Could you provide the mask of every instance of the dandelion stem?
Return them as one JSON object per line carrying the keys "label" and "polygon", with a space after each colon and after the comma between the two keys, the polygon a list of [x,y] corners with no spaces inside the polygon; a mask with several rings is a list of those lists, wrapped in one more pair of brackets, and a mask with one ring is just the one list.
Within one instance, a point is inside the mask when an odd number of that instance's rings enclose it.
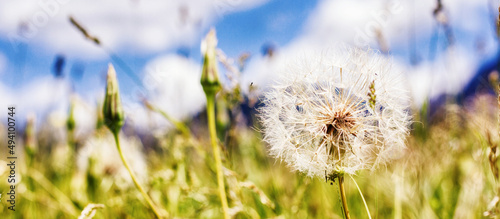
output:
{"label": "dandelion stem", "polygon": [[214,154],[214,158],[216,163],[216,169],[218,185],[224,216],[225,219],[229,219],[228,209],[228,205],[225,190],[224,180],[222,172],[222,164],[220,155],[220,151],[219,147],[217,143],[216,126],[215,121],[215,95],[210,95],[212,94],[207,93],[206,98],[207,96],[207,109],[208,125],[210,136],[212,148]]}
{"label": "dandelion stem", "polygon": [[141,193],[148,204],[153,211],[157,218],[162,218],[158,210],[155,205],[151,199],[139,183],[135,175],[132,171],[125,158],[122,152],[118,136],[118,132],[113,132],[118,151],[120,155],[121,159],[129,173],[135,185]]}
{"label": "dandelion stem", "polygon": [[347,202],[345,194],[344,183],[344,176],[338,176],[338,181],[340,193],[342,205],[343,212],[345,216],[346,219],[350,219],[349,211],[348,209]]}

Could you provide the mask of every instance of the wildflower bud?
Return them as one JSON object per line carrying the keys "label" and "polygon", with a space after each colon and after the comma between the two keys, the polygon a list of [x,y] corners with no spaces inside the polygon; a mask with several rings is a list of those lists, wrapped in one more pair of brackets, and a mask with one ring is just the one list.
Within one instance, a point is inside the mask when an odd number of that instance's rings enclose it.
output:
{"label": "wildflower bud", "polygon": [[115,134],[120,130],[124,123],[124,114],[122,106],[120,101],[119,92],[118,82],[116,78],[116,73],[112,65],[110,63],[108,71],[106,90],[105,98],[103,106],[103,110],[104,122],[109,129]]}
{"label": "wildflower bud", "polygon": [[71,132],[75,129],[76,124],[74,116],[74,101],[71,101],[70,105],[69,114],[69,115],[66,121],[66,126],[68,131]]}
{"label": "wildflower bud", "polygon": [[26,136],[26,146],[25,148],[27,153],[29,157],[32,157],[37,151],[37,144],[35,126],[35,114],[30,113],[29,115],[28,113],[26,128],[25,132]]}
{"label": "wildflower bud", "polygon": [[217,41],[215,29],[211,29],[203,41],[201,45],[201,51],[204,58],[203,65],[201,80],[201,83],[204,90],[205,94],[210,95],[214,95],[221,89],[221,85],[218,78],[217,62],[216,55],[216,50]]}

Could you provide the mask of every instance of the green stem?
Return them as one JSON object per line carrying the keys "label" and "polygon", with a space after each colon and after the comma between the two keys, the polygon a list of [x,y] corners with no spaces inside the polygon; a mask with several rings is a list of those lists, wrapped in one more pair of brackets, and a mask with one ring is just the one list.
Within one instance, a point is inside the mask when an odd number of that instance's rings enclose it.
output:
{"label": "green stem", "polygon": [[122,160],[132,179],[135,185],[139,190],[153,211],[157,218],[162,218],[159,212],[151,199],[139,183],[136,177],[132,171],[125,158],[122,152],[120,145],[118,136],[118,132],[114,132],[113,134],[114,136],[118,151]]}
{"label": "green stem", "polygon": [[71,199],[66,196],[62,191],[57,188],[57,186],[53,185],[51,181],[46,178],[42,173],[35,169],[29,169],[28,173],[31,178],[40,185],[56,199],[61,205],[65,211],[73,216],[77,216],[79,215],[79,211],[74,205]]}
{"label": "green stem", "polygon": [[355,179],[350,175],[349,175],[351,179],[352,179],[355,184],[362,199],[366,210],[368,215],[368,218],[371,219],[371,214],[369,210],[368,206],[364,197],[363,193],[362,193],[360,188]]}
{"label": "green stem", "polygon": [[344,176],[338,176],[337,178],[338,180],[340,193],[342,205],[343,211],[344,214],[346,219],[350,219],[349,211],[348,209],[347,202],[345,194],[344,183]]}
{"label": "green stem", "polygon": [[229,219],[227,198],[226,197],[224,181],[222,170],[222,164],[220,155],[220,151],[219,147],[217,143],[217,139],[215,119],[215,95],[207,94],[207,109],[208,125],[214,158],[216,163],[216,169],[218,185],[224,216],[225,219]]}
{"label": "green stem", "polygon": [[179,121],[178,121],[172,117],[164,111],[157,108],[155,108],[153,109],[162,115],[162,116],[170,122],[185,136],[189,138],[191,137],[191,132],[190,132],[188,127],[183,123]]}

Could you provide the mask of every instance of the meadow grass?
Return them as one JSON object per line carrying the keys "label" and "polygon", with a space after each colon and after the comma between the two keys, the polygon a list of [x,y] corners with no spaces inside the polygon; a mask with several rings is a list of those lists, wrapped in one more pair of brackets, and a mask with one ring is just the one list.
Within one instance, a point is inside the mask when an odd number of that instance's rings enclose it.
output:
{"label": "meadow grass", "polygon": [[[244,116],[239,108],[243,102],[248,105],[248,96],[244,97],[238,86],[231,90],[223,90],[219,95],[211,94],[214,102],[210,107],[217,106],[214,113],[209,107],[208,117],[215,115],[217,134],[207,129],[207,113],[203,112],[188,121],[175,121],[165,112],[148,103],[145,109],[163,115],[165,120],[173,122],[175,128],[157,133],[149,133],[126,126],[127,132],[115,137],[121,139],[123,154],[131,160],[132,170],[136,160],[144,160],[146,168],[142,169],[144,176],[139,176],[135,184],[140,183],[151,200],[161,209],[165,209],[171,218],[223,218],[226,212],[230,218],[342,218],[343,214],[337,185],[325,179],[314,178],[292,171],[283,163],[268,155],[269,145],[263,142],[262,127],[254,115]],[[497,196],[499,189],[496,147],[500,139],[498,135],[498,107],[495,95],[478,95],[462,106],[448,102],[430,119],[425,105],[420,109],[412,109],[413,123],[404,155],[376,171],[360,170],[353,176],[344,178],[345,193],[351,218],[368,218],[365,201],[372,218],[479,218],[485,216],[494,217],[499,213]],[[122,164],[111,157],[112,152],[101,149],[116,148],[112,133],[105,127],[102,115],[96,114],[96,129],[87,136],[74,136],[74,129],[80,125],[70,118],[68,127],[58,126],[47,118],[37,130],[29,121],[25,131],[19,133],[21,139],[18,144],[19,166],[16,207],[15,213],[8,210],[5,194],[9,185],[6,180],[0,180],[1,202],[0,215],[4,218],[75,218],[81,215],[94,215],[93,218],[155,218],[154,214],[144,201],[127,174],[123,174]],[[4,158],[8,150],[0,150],[0,179],[6,179],[9,173]],[[214,160],[212,150],[222,145],[221,161]],[[0,148],[7,148],[5,136],[0,135]],[[85,155],[89,142],[96,144],[89,155]],[[224,202],[220,197],[227,197],[228,210],[222,211]],[[83,156],[87,164],[82,166],[76,161]],[[0,133],[6,133],[5,124],[0,124]],[[358,186],[363,195],[364,200],[358,191]]]}
{"label": "meadow grass", "polygon": [[[498,136],[488,141],[486,124],[492,127],[491,134],[496,136],[496,115],[448,104],[437,121],[428,124],[417,120],[408,141],[408,149],[402,158],[375,172],[363,171],[354,177],[363,193],[373,218],[480,218],[485,211],[498,212],[497,208],[487,209],[490,202],[497,193],[497,184],[491,171],[488,158],[491,142],[498,143]],[[249,126],[235,126],[232,153],[224,155],[224,175],[231,217],[237,218],[342,218],[337,185],[331,185],[323,180],[291,172],[285,165],[267,155],[267,145],[263,143],[261,134]],[[116,172],[95,170],[106,167],[98,166],[81,171],[70,169],[74,165],[62,165],[75,161],[62,157],[54,160],[51,156],[61,147],[71,147],[65,142],[56,142],[48,136],[37,136],[38,149],[32,157],[26,155],[20,159],[27,164],[22,164],[21,181],[17,186],[18,197],[15,213],[0,207],[0,213],[8,218],[74,218],[90,203],[104,204],[104,208],[98,209],[94,218],[152,218],[153,214],[142,202],[139,194],[129,181],[125,186],[116,182]],[[170,130],[162,135],[156,136],[152,144],[144,151],[148,169],[147,182],[144,186],[156,204],[167,210],[172,217],[185,218],[222,218],[221,204],[217,187],[216,169],[211,157],[208,134],[197,133],[188,138],[177,130]],[[345,181],[347,199],[352,218],[367,218],[363,202],[354,183],[347,177]],[[92,133],[94,137],[101,138],[111,134],[103,126]],[[6,161],[2,161],[1,178],[7,178]],[[6,191],[8,185],[6,181],[0,181],[0,191]],[[496,109],[495,105],[483,100],[483,107]],[[77,145],[82,143],[83,139],[77,139]],[[492,124],[477,123],[485,120]],[[6,147],[5,141],[1,141],[2,147]],[[101,147],[115,147],[111,144]],[[191,126],[198,122],[192,122],[187,126]],[[6,205],[4,197],[1,204]],[[48,122],[42,126],[51,126]]]}

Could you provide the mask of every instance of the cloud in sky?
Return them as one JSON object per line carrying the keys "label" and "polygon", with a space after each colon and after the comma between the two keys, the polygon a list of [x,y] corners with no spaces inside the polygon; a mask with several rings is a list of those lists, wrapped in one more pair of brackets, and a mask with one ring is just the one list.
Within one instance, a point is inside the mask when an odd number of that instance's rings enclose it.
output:
{"label": "cloud in sky", "polygon": [[[16,109],[16,120],[19,120],[19,125],[23,125],[26,118],[29,113],[35,113],[38,118],[47,116],[50,113],[54,112],[66,114],[68,110],[70,93],[71,93],[70,85],[66,81],[49,76],[47,77],[43,77],[15,89],[7,87],[3,84],[0,84],[0,98],[1,96],[0,106],[4,109],[13,105]],[[4,115],[0,115],[0,119],[6,122],[6,114]]]}
{"label": "cloud in sky", "polygon": [[[360,47],[369,46],[378,50],[377,38],[374,30],[379,29],[387,42],[391,51],[395,51],[394,58],[395,64],[406,70],[407,75],[413,82],[409,84],[416,103],[421,104],[425,98],[443,93],[457,93],[473,74],[483,57],[475,50],[476,40],[481,40],[485,45],[485,54],[491,54],[497,51],[497,43],[489,22],[488,1],[469,1],[465,0],[451,1],[443,1],[447,18],[456,38],[455,46],[438,52],[433,58],[426,57],[417,65],[409,64],[410,44],[413,36],[415,40],[416,52],[425,57],[429,52],[429,46],[436,27],[436,22],[432,14],[437,2],[433,0],[426,0],[417,2],[396,0],[383,1],[339,0],[337,1],[321,1],[309,18],[302,34],[298,36],[290,43],[277,51],[273,58],[259,57],[253,59],[248,66],[242,82],[244,89],[251,82],[262,87],[269,83],[269,79],[286,70],[288,65],[308,51],[320,51],[339,44],[348,44]],[[443,43],[441,39],[439,46],[442,48]]]}
{"label": "cloud in sky", "polygon": [[[144,75],[143,82],[146,88],[140,92],[145,94],[150,102],[156,107],[162,110],[175,119],[182,120],[190,118],[202,110],[206,102],[204,93],[200,83],[201,71],[201,66],[197,64],[185,57],[171,54],[158,57],[148,63],[144,69]],[[137,101],[137,96],[122,96],[125,106],[125,111],[129,120],[134,126],[142,128],[150,127],[164,127],[169,124],[165,119],[157,113],[149,112],[142,104]]]}
{"label": "cloud in sky", "polygon": [[[177,55],[164,55],[149,62],[144,69],[144,75],[143,82],[146,88],[128,95],[122,95],[127,121],[137,127],[148,127],[165,128],[169,123],[157,113],[149,112],[137,99],[136,94],[142,92],[147,96],[150,102],[178,120],[190,118],[202,110],[206,102],[204,93],[199,81],[201,74],[201,66],[185,57]],[[77,135],[85,134],[95,126],[95,120],[97,103],[102,101],[104,89],[90,90],[96,100],[84,100],[77,96],[71,96],[72,91],[71,86],[67,79],[55,78],[51,75],[38,78],[18,88],[10,88],[0,83],[0,95],[1,99],[0,106],[5,109],[11,104],[16,107],[16,116],[19,120],[19,124],[24,125],[26,117],[29,113],[36,113],[37,118],[44,118],[50,114],[63,124],[68,115],[71,99],[75,104],[74,113],[77,124]],[[121,91],[130,88],[120,86]],[[0,119],[6,119],[5,115],[0,115]]]}
{"label": "cloud in sky", "polygon": [[[369,45],[374,48],[378,48],[376,41],[376,32],[377,28],[386,39],[392,48],[407,47],[411,37],[422,40],[428,40],[435,29],[436,22],[433,16],[433,11],[437,4],[435,0],[411,1],[396,0],[384,1],[341,0],[337,1],[323,1],[311,15],[303,37],[321,45],[327,42],[332,43],[340,41],[359,46]],[[488,0],[478,1],[459,0],[453,1],[443,1],[445,14],[453,30],[458,37],[482,37],[491,45],[493,35],[488,6]]]}
{"label": "cloud in sky", "polygon": [[0,53],[0,75],[2,75],[7,68],[7,62],[8,64],[7,58],[1,51]]}
{"label": "cloud in sky", "polygon": [[[449,21],[457,38],[455,49],[442,52],[432,60],[424,60],[414,67],[408,64],[410,39],[414,36],[419,54],[426,55],[436,24],[432,12],[436,5],[436,0],[411,1],[397,0],[381,1],[338,0],[334,1],[320,1],[307,20],[305,28],[290,43],[279,49],[272,58],[253,56],[242,77],[242,88],[246,90],[251,82],[262,88],[297,57],[312,49],[319,50],[338,42],[356,45],[365,41],[374,48],[378,48],[373,28],[380,28],[392,51],[399,51],[393,60],[407,70],[416,102],[420,102],[429,95],[434,95],[439,92],[455,92],[466,82],[481,60],[473,49],[475,39],[483,39],[486,50],[497,50],[497,44],[489,22],[488,1],[443,0]],[[204,1],[200,0],[184,1],[179,0],[165,1],[156,0],[144,1],[51,0],[26,0],[22,1],[0,1],[0,40],[8,40],[8,36],[17,33],[25,37],[34,49],[60,52],[86,60],[106,57],[102,50],[92,45],[68,22],[68,16],[72,15],[94,35],[98,36],[105,45],[118,52],[124,51],[145,59],[145,54],[160,53],[172,47],[186,44],[197,45],[202,32],[219,19],[221,14],[244,10],[257,6],[266,1],[232,0]],[[199,80],[201,66],[197,63],[177,55],[162,55],[151,59],[143,70],[148,96],[153,103],[178,119],[185,119],[203,109],[205,99]],[[17,102],[24,109],[44,111],[55,109],[67,112],[69,96],[52,96],[60,93],[52,79],[42,78],[15,90],[0,87],[1,104]],[[130,104],[128,115],[132,121],[158,121],[162,119],[147,112],[135,98],[124,96],[124,101]],[[270,28],[278,28],[288,22],[286,14],[277,19],[268,22]],[[24,30],[19,33],[19,26],[24,23]],[[55,98],[66,101],[62,106]],[[2,64],[0,54],[0,73]]]}
{"label": "cloud in sky", "polygon": [[188,116],[192,116],[193,112],[197,112],[205,105],[205,96],[200,82],[201,72],[201,66],[184,57],[176,55],[168,55],[159,57],[147,64],[145,68],[145,75],[144,82],[150,96],[152,103],[164,110],[176,119],[184,119]]}
{"label": "cloud in sky", "polygon": [[160,0],[142,1],[125,1],[113,0],[107,1],[89,0],[85,1],[71,0],[27,0],[23,1],[0,1],[0,35],[6,36],[13,46],[25,41],[52,51],[61,51],[89,59],[104,56],[103,52],[85,40],[81,34],[70,23],[68,17],[72,16],[88,29],[89,33],[98,37],[104,45],[114,50],[121,49],[129,49],[137,53],[147,53],[161,51],[176,46],[196,43],[201,32],[224,14],[247,9],[261,4],[267,0],[252,1],[248,0],[214,0],[210,1],[200,0],[184,1],[180,0],[164,1]]}

